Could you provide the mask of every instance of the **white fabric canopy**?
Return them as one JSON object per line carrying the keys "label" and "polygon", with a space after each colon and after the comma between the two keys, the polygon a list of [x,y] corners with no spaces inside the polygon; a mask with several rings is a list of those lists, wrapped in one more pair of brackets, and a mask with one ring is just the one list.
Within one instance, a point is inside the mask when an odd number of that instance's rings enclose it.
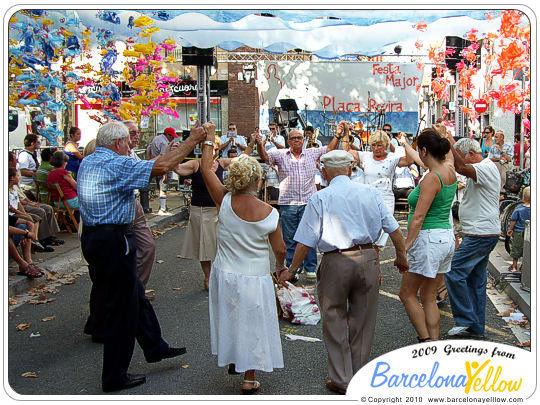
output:
{"label": "white fabric canopy", "polygon": [[[181,46],[193,46],[204,48],[216,46],[229,51],[244,45],[274,53],[283,53],[296,48],[311,52],[322,58],[334,58],[348,54],[358,54],[370,56],[392,54],[395,46],[400,44],[403,55],[426,54],[428,45],[441,44],[445,36],[456,36],[463,37],[472,29],[477,29],[479,37],[490,32],[496,32],[501,23],[499,18],[486,19],[486,13],[496,14],[493,10],[342,10],[124,10],[48,10],[32,10],[29,14],[41,14],[58,23],[55,28],[64,27],[78,36],[88,28],[92,33],[92,39],[105,31],[110,39],[125,40],[131,37],[138,43],[146,40],[135,35],[141,30],[129,23],[142,15],[153,19],[153,25],[160,30],[152,34],[152,41],[157,42],[170,38]],[[30,24],[35,23],[31,16],[22,16],[20,24]],[[417,23],[428,25],[422,30],[416,28]],[[426,46],[419,49],[414,45],[418,41]]]}

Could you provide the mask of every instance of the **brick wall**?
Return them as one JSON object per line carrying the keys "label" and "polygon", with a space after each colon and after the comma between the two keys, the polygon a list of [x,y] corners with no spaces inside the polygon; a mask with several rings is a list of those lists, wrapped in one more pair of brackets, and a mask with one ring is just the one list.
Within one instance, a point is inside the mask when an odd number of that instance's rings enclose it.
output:
{"label": "brick wall", "polygon": [[[238,134],[247,136],[253,132],[258,123],[259,112],[258,103],[258,92],[253,79],[249,84],[238,80],[238,73],[242,71],[243,63],[228,63],[228,122],[236,123]],[[226,126],[222,129],[226,132]]]}

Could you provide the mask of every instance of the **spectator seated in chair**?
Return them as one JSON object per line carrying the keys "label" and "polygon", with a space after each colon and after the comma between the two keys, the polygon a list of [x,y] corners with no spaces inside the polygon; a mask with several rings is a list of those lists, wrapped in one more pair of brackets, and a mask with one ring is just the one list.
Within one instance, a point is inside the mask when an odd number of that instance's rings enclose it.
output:
{"label": "spectator seated in chair", "polygon": [[48,175],[55,168],[50,164],[53,154],[57,151],[56,148],[46,148],[41,151],[41,163],[38,168],[36,173],[35,180],[38,189],[39,197],[39,201],[46,204],[48,197],[48,189],[46,184]]}
{"label": "spectator seated in chair", "polygon": [[[32,260],[31,253],[31,241],[33,237],[33,234],[29,232],[25,224],[17,224],[16,216],[10,215],[10,224],[8,228],[8,232],[9,236],[8,241],[8,245],[9,257],[13,259],[17,263],[19,270],[17,274],[26,276],[30,278],[37,278],[44,275],[44,271],[37,266]],[[21,244],[23,254],[22,257],[16,247]]]}
{"label": "spectator seated in chair", "polygon": [[31,234],[32,246],[36,251],[41,252],[47,251],[49,252],[53,251],[52,247],[47,249],[38,242],[37,241],[39,226],[39,221],[35,222],[34,218],[26,212],[23,206],[20,202],[18,194],[14,187],[19,184],[19,176],[17,170],[14,168],[8,168],[8,195],[9,205],[8,209],[10,224],[13,226],[20,224],[24,224]]}
{"label": "spectator seated in chair", "polygon": [[[54,153],[50,164],[55,168],[49,174],[47,178],[47,184],[51,185],[58,184],[65,197],[66,201],[70,208],[75,209],[79,209],[79,202],[77,194],[77,184],[70,173],[65,168],[69,159],[63,151],[59,151]],[[52,201],[56,207],[58,204],[59,194],[53,189],[50,190]],[[60,208],[66,208],[61,206]]]}

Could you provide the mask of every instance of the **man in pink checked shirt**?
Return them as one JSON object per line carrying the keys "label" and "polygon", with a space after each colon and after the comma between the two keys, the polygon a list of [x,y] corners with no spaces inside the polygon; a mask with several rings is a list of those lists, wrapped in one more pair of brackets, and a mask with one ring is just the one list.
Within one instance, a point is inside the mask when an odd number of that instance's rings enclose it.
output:
{"label": "man in pink checked shirt", "polygon": [[[321,155],[336,148],[339,143],[343,133],[344,123],[340,122],[336,135],[327,147],[303,149],[304,135],[298,130],[293,130],[289,133],[288,140],[289,148],[266,151],[259,134],[256,139],[259,156],[268,164],[277,166],[278,170],[280,183],[279,188],[280,192],[278,203],[280,207],[282,233],[287,248],[286,263],[288,267],[291,263],[294,255],[296,244],[293,238],[306,206],[309,199],[316,191],[315,181],[316,165]],[[312,279],[316,278],[317,254],[316,249],[311,249],[299,270],[305,269],[306,277]]]}

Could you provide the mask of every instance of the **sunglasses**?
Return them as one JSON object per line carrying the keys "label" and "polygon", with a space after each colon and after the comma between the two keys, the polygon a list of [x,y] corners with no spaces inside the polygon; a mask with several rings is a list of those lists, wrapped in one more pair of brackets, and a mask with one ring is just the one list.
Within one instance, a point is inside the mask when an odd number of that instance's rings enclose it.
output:
{"label": "sunglasses", "polygon": [[301,140],[304,138],[300,136],[294,136],[296,137],[291,137],[290,136],[289,141],[294,140]]}

